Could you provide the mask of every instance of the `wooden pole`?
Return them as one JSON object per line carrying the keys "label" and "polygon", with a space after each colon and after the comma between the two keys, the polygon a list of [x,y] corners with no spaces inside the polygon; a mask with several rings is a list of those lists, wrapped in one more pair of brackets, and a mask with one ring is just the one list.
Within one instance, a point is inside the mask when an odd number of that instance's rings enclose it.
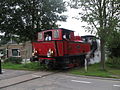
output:
{"label": "wooden pole", "polygon": [[85,72],[87,72],[87,63],[88,63],[86,59],[85,60]]}

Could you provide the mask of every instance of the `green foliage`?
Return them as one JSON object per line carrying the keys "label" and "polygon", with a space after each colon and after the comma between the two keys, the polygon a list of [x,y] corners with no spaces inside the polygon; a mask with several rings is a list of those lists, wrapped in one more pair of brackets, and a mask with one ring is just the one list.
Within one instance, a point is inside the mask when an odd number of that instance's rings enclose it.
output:
{"label": "green foliage", "polygon": [[112,58],[108,58],[108,60],[106,62],[109,66],[113,68],[117,68],[120,69],[120,57],[114,57]]}
{"label": "green foliage", "polygon": [[56,23],[58,21],[64,21],[66,20],[66,16],[61,13],[66,11],[65,5],[65,1],[64,3],[63,0],[1,0],[0,3],[0,25],[0,30],[1,32],[5,32],[5,37],[10,39],[11,35],[18,35],[20,40],[20,41],[24,41],[31,40],[35,39],[36,33],[42,30],[50,29],[59,27],[58,26]]}
{"label": "green foliage", "polygon": [[109,57],[120,57],[120,51],[119,53],[120,49],[120,32],[116,32],[114,31],[111,35],[111,37],[110,35],[108,41],[107,46],[109,53]]}
{"label": "green foliage", "polygon": [[17,64],[21,64],[22,60],[22,58],[20,57],[10,57],[4,61],[6,63],[11,62],[9,63]]}

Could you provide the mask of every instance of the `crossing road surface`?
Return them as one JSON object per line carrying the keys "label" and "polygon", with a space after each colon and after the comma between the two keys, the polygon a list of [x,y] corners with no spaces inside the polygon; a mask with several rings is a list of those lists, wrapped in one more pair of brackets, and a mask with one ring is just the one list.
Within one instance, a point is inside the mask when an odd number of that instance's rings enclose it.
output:
{"label": "crossing road surface", "polygon": [[[55,73],[57,74],[54,74],[42,77],[32,80],[21,83],[14,85],[4,88],[0,89],[1,90],[120,90],[120,81],[111,80],[99,79],[85,78],[76,76],[72,76],[67,74],[59,73]],[[39,77],[39,75],[34,75],[35,77]]]}

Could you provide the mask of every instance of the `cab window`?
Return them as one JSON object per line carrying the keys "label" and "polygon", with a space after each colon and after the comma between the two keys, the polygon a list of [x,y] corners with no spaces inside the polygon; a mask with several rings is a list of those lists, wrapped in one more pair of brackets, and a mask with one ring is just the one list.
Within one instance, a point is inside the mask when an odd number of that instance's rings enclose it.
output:
{"label": "cab window", "polygon": [[69,40],[70,40],[70,32],[63,32],[63,36],[62,34],[63,38],[64,39],[66,40],[66,39]]}
{"label": "cab window", "polygon": [[49,32],[45,32],[44,35],[44,40],[47,41],[51,41],[52,39],[52,31],[47,31]]}
{"label": "cab window", "polygon": [[59,38],[59,32],[60,31],[56,30],[54,32],[54,38]]}
{"label": "cab window", "polygon": [[42,33],[38,33],[38,40],[42,40]]}

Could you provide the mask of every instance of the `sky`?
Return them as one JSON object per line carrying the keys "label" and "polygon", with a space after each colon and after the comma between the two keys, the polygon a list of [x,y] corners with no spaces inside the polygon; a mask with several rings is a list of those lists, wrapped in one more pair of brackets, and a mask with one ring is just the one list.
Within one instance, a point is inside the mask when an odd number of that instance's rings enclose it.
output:
{"label": "sky", "polygon": [[60,28],[70,29],[71,30],[75,31],[75,35],[83,36],[84,35],[92,35],[90,34],[91,33],[85,32],[85,29],[81,27],[88,24],[84,22],[81,22],[81,21],[74,18],[72,18],[80,15],[78,15],[79,11],[80,10],[74,9],[72,9],[68,7],[68,9],[67,7],[68,11],[62,14],[64,14],[68,16],[68,17],[66,22],[59,22],[57,23],[61,25]]}

